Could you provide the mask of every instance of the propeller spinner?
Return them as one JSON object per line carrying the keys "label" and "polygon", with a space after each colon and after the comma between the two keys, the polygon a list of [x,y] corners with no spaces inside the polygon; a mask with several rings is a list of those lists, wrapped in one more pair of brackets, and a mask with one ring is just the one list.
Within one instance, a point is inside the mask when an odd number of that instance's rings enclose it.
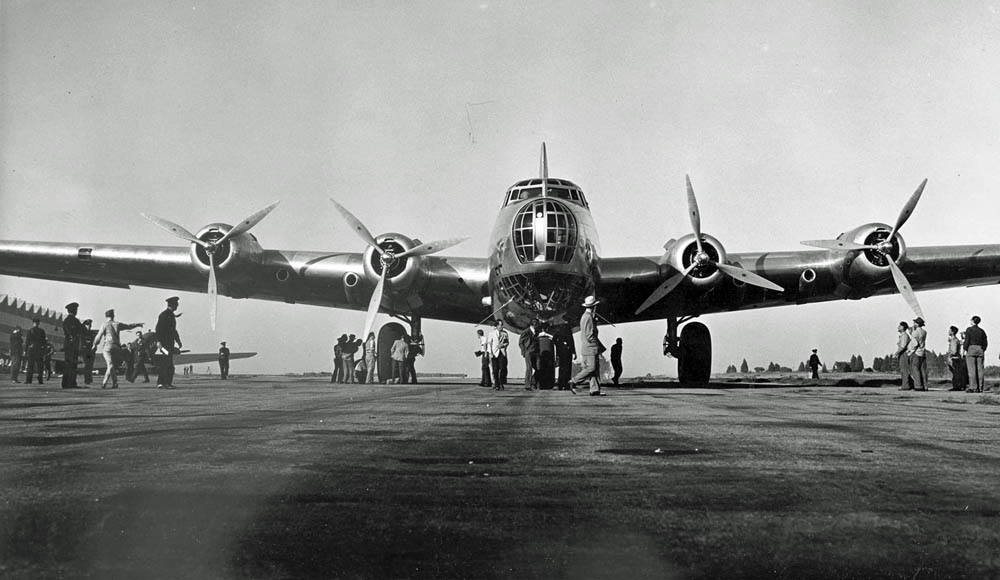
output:
{"label": "propeller spinner", "polygon": [[377,241],[368,228],[353,214],[331,197],[330,200],[345,220],[365,243],[378,252],[382,266],[380,276],[372,295],[368,308],[363,332],[361,336],[366,339],[372,327],[382,301],[387,274],[396,263],[407,258],[434,254],[467,240],[468,237],[455,238],[423,243],[397,254],[390,248],[384,248],[378,245]]}
{"label": "propeller spinner", "polygon": [[640,305],[635,314],[643,312],[667,295],[696,270],[714,266],[725,275],[748,284],[779,292],[785,292],[782,287],[750,271],[713,259],[711,255],[704,250],[702,239],[700,214],[696,198],[689,176],[685,175],[689,215],[697,247],[697,251],[688,267],[670,276]]}
{"label": "propeller spinner", "polygon": [[237,224],[217,240],[207,241],[200,239],[181,226],[159,217],[143,213],[141,215],[156,225],[178,237],[203,248],[208,257],[209,263],[209,274],[207,292],[210,303],[210,322],[212,330],[216,330],[218,294],[218,290],[216,272],[215,255],[224,244],[232,238],[247,232],[268,215],[280,202],[276,201],[248,217]]}
{"label": "propeller spinner", "polygon": [[923,318],[923,314],[914,292],[907,279],[891,255],[894,240],[899,231],[912,214],[920,198],[927,183],[926,177],[908,200],[902,209],[889,235],[875,244],[859,244],[854,242],[841,240],[809,240],[800,242],[801,244],[825,249],[833,251],[859,251],[870,250],[876,252],[884,258],[888,264],[895,284],[900,293],[916,315]]}

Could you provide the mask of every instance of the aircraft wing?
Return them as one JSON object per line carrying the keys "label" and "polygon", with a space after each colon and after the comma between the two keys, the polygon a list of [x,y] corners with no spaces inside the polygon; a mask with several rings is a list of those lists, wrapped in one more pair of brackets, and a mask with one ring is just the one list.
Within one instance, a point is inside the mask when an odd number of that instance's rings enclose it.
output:
{"label": "aircraft wing", "polygon": [[[601,260],[600,314],[613,322],[623,322],[660,319],[670,316],[686,317],[703,314],[866,297],[899,293],[899,288],[889,265],[879,261],[878,256],[865,250],[733,253],[728,255],[725,262],[763,278],[783,288],[780,292],[722,275],[713,280],[677,279],[685,268],[671,259],[669,254],[659,257],[605,258]],[[914,291],[977,286],[1000,283],[1000,245],[909,247],[896,264]],[[640,312],[636,313],[669,278],[678,285]]]}
{"label": "aircraft wing", "polygon": [[[365,253],[264,250],[249,234],[243,233],[231,239],[223,257],[217,257],[215,267],[219,294],[235,298],[248,298],[360,310],[366,310],[380,277],[365,266]],[[123,288],[138,286],[201,293],[207,292],[210,267],[192,246],[178,247],[15,241],[0,241],[0,274],[5,275]],[[416,255],[400,261],[404,269],[386,282],[379,310],[390,314],[417,315],[433,319],[477,323],[490,313],[481,301],[487,294],[488,265],[486,259]]]}

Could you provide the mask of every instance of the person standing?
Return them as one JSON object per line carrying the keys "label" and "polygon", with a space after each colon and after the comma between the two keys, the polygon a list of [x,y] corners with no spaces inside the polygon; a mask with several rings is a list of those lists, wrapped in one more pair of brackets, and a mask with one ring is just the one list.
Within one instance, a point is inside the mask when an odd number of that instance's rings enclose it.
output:
{"label": "person standing", "polygon": [[341,346],[341,365],[343,376],[343,382],[349,384],[355,383],[355,376],[354,372],[355,366],[355,358],[360,342],[356,338],[354,334],[350,334],[346,339]]}
{"label": "person standing", "polygon": [[115,321],[115,309],[110,309],[105,312],[106,320],[92,342],[94,343],[92,348],[95,353],[100,348],[107,365],[107,369],[102,384],[102,389],[107,389],[109,380],[112,384],[111,389],[118,389],[118,383],[116,366],[118,362],[116,359],[121,349],[120,332],[143,326],[143,322],[128,324]]}
{"label": "person standing", "polygon": [[408,382],[414,384],[418,384],[417,376],[415,370],[415,357],[424,355],[424,340],[422,334],[416,334],[408,340],[408,352],[406,361],[406,365],[404,370],[406,375],[404,382]]}
{"label": "person standing", "polygon": [[911,332],[910,357],[910,372],[913,378],[916,391],[926,391],[928,383],[927,375],[926,344],[927,331],[924,328],[925,321],[919,316],[913,320],[914,324]]}
{"label": "person standing", "polygon": [[622,338],[618,337],[610,350],[610,360],[614,373],[612,379],[615,386],[619,386],[619,380],[623,372],[621,356],[622,357],[623,343]]}
{"label": "person standing", "polygon": [[819,369],[822,365],[822,364],[818,356],[818,349],[812,349],[812,353],[809,359],[808,365],[811,371],[811,379],[819,379]]}
{"label": "person standing", "polygon": [[20,326],[15,326],[10,335],[10,361],[11,383],[20,383],[19,376],[22,364],[22,357],[24,350],[24,338],[22,334],[22,330]]}
{"label": "person standing", "polygon": [[84,365],[83,372],[83,376],[85,385],[89,385],[93,383],[93,369],[95,360],[94,343],[97,332],[92,327],[92,319],[85,319],[82,324],[84,328],[80,350]]}
{"label": "person standing", "polygon": [[958,336],[959,329],[955,326],[949,326],[947,354],[948,353],[949,368],[952,373],[952,386],[951,391],[964,391],[968,383],[967,367],[961,353],[962,349],[962,343]]}
{"label": "person standing", "polygon": [[173,296],[166,300],[167,308],[159,314],[155,330],[157,340],[159,344],[159,359],[157,383],[157,389],[171,389],[175,388],[172,383],[175,371],[173,360],[173,356],[178,353],[183,344],[176,329],[176,319],[181,315],[176,313],[179,303],[179,297]]}
{"label": "person standing", "polygon": [[894,354],[898,360],[899,370],[901,377],[901,386],[899,390],[910,390],[913,388],[910,383],[909,357],[908,353],[911,341],[909,333],[909,326],[905,321],[901,321],[898,326],[897,348]]}
{"label": "person standing", "polygon": [[226,341],[221,341],[218,355],[218,359],[221,379],[224,380],[228,378],[230,365],[230,349],[228,349]]}
{"label": "person standing", "polygon": [[[580,355],[582,359],[582,369],[573,377],[571,382],[575,385],[589,383],[590,396],[604,396],[600,389],[599,376],[599,357],[602,347],[598,335],[598,331],[595,319],[595,308],[599,301],[592,295],[587,296],[583,304],[584,310],[580,322],[581,342]],[[577,390],[571,386],[571,390],[575,395]]]}
{"label": "person standing", "polygon": [[55,351],[54,347],[51,342],[46,340],[44,348],[43,363],[43,367],[45,371],[45,379],[50,381],[52,374],[52,356],[54,355]]}
{"label": "person standing", "polygon": [[537,390],[537,386],[535,380],[535,373],[537,372],[539,348],[538,339],[536,332],[536,322],[532,321],[528,328],[522,332],[519,338],[519,347],[525,362],[525,371],[524,386],[525,390]]}
{"label": "person standing", "polygon": [[78,303],[72,302],[66,305],[67,314],[63,320],[64,344],[63,343],[64,360],[61,388],[86,388],[78,386],[76,377],[77,368],[84,328],[82,324],[76,315],[78,310]]}
{"label": "person standing", "polygon": [[144,383],[150,383],[146,363],[152,360],[152,354],[155,350],[156,337],[155,333],[151,331],[144,333],[137,331],[136,338],[132,343],[135,359],[132,375],[129,381],[134,382],[141,372],[144,378]]}
{"label": "person standing", "polygon": [[[364,343],[364,359],[366,367],[366,382],[370,384],[374,383],[377,360],[377,340],[374,332],[372,330],[369,334]],[[380,380],[384,378],[380,376]]]}
{"label": "person standing", "polygon": [[565,325],[557,328],[554,334],[554,339],[556,350],[556,362],[558,366],[558,386],[559,390],[566,390],[570,388],[570,382],[572,374],[572,361],[576,359],[575,342],[569,327]]}
{"label": "person standing", "polygon": [[538,334],[538,367],[535,377],[538,388],[548,390],[553,389],[555,381],[555,350],[554,337],[549,331],[548,324],[544,323],[539,325]]}
{"label": "person standing", "polygon": [[493,376],[493,390],[504,390],[507,378],[507,349],[509,345],[509,336],[503,325],[503,321],[498,319],[495,324],[495,328],[490,334],[487,341],[487,349],[491,364],[491,368]]}
{"label": "person standing", "polygon": [[978,316],[972,316],[971,321],[971,326],[966,329],[963,346],[966,353],[966,360],[969,379],[969,385],[966,392],[983,392],[984,386],[984,357],[988,344],[987,335],[979,326],[982,319]]}
{"label": "person standing", "polygon": [[487,337],[482,329],[477,329],[477,334],[479,342],[479,349],[474,353],[480,358],[481,368],[481,377],[479,386],[484,387],[492,387],[492,382],[490,366],[490,360],[487,343]]}
{"label": "person standing", "polygon": [[40,318],[35,316],[32,320],[32,327],[26,332],[25,339],[25,350],[27,361],[27,368],[26,383],[31,384],[35,371],[38,375],[38,384],[43,384],[43,364],[47,342],[47,337],[45,332],[40,326]]}
{"label": "person standing", "polygon": [[392,368],[390,383],[393,384],[405,383],[407,378],[405,370],[406,361],[409,354],[408,336],[404,335],[395,340],[391,348]]}
{"label": "person standing", "polygon": [[342,383],[344,374],[343,361],[344,346],[348,338],[346,334],[342,334],[337,340],[333,348],[333,358],[334,366],[333,373],[331,377],[331,383]]}

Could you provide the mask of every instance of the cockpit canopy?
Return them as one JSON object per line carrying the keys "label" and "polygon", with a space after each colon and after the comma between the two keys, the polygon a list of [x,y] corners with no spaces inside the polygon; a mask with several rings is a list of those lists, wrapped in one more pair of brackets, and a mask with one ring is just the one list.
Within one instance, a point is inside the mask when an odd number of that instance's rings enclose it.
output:
{"label": "cockpit canopy", "polygon": [[[549,178],[547,182],[547,197],[561,199],[585,207],[589,207],[582,191],[578,186],[568,180]],[[528,199],[543,197],[543,179],[537,178],[521,181],[510,187],[505,196],[504,207],[512,203]]]}

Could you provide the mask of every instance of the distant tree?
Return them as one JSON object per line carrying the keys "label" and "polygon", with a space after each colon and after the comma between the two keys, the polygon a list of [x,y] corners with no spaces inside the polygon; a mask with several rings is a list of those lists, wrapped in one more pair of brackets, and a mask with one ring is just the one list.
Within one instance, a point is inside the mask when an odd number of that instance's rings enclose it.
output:
{"label": "distant tree", "polygon": [[763,367],[755,367],[754,370],[756,373],[760,373],[765,371],[765,368]]}
{"label": "distant tree", "polygon": [[745,374],[749,372],[749,367],[746,359],[743,359],[742,363],[740,367],[740,372]]}
{"label": "distant tree", "polygon": [[731,364],[727,367],[726,372],[726,374],[735,374],[737,371],[736,365]]}
{"label": "distant tree", "polygon": [[852,363],[851,372],[860,372],[864,370],[864,364],[863,359],[861,355],[857,355],[856,357],[852,357]]}
{"label": "distant tree", "polygon": [[797,371],[800,372],[804,372],[806,369],[805,364],[804,362],[800,362],[800,364],[798,367]]}

